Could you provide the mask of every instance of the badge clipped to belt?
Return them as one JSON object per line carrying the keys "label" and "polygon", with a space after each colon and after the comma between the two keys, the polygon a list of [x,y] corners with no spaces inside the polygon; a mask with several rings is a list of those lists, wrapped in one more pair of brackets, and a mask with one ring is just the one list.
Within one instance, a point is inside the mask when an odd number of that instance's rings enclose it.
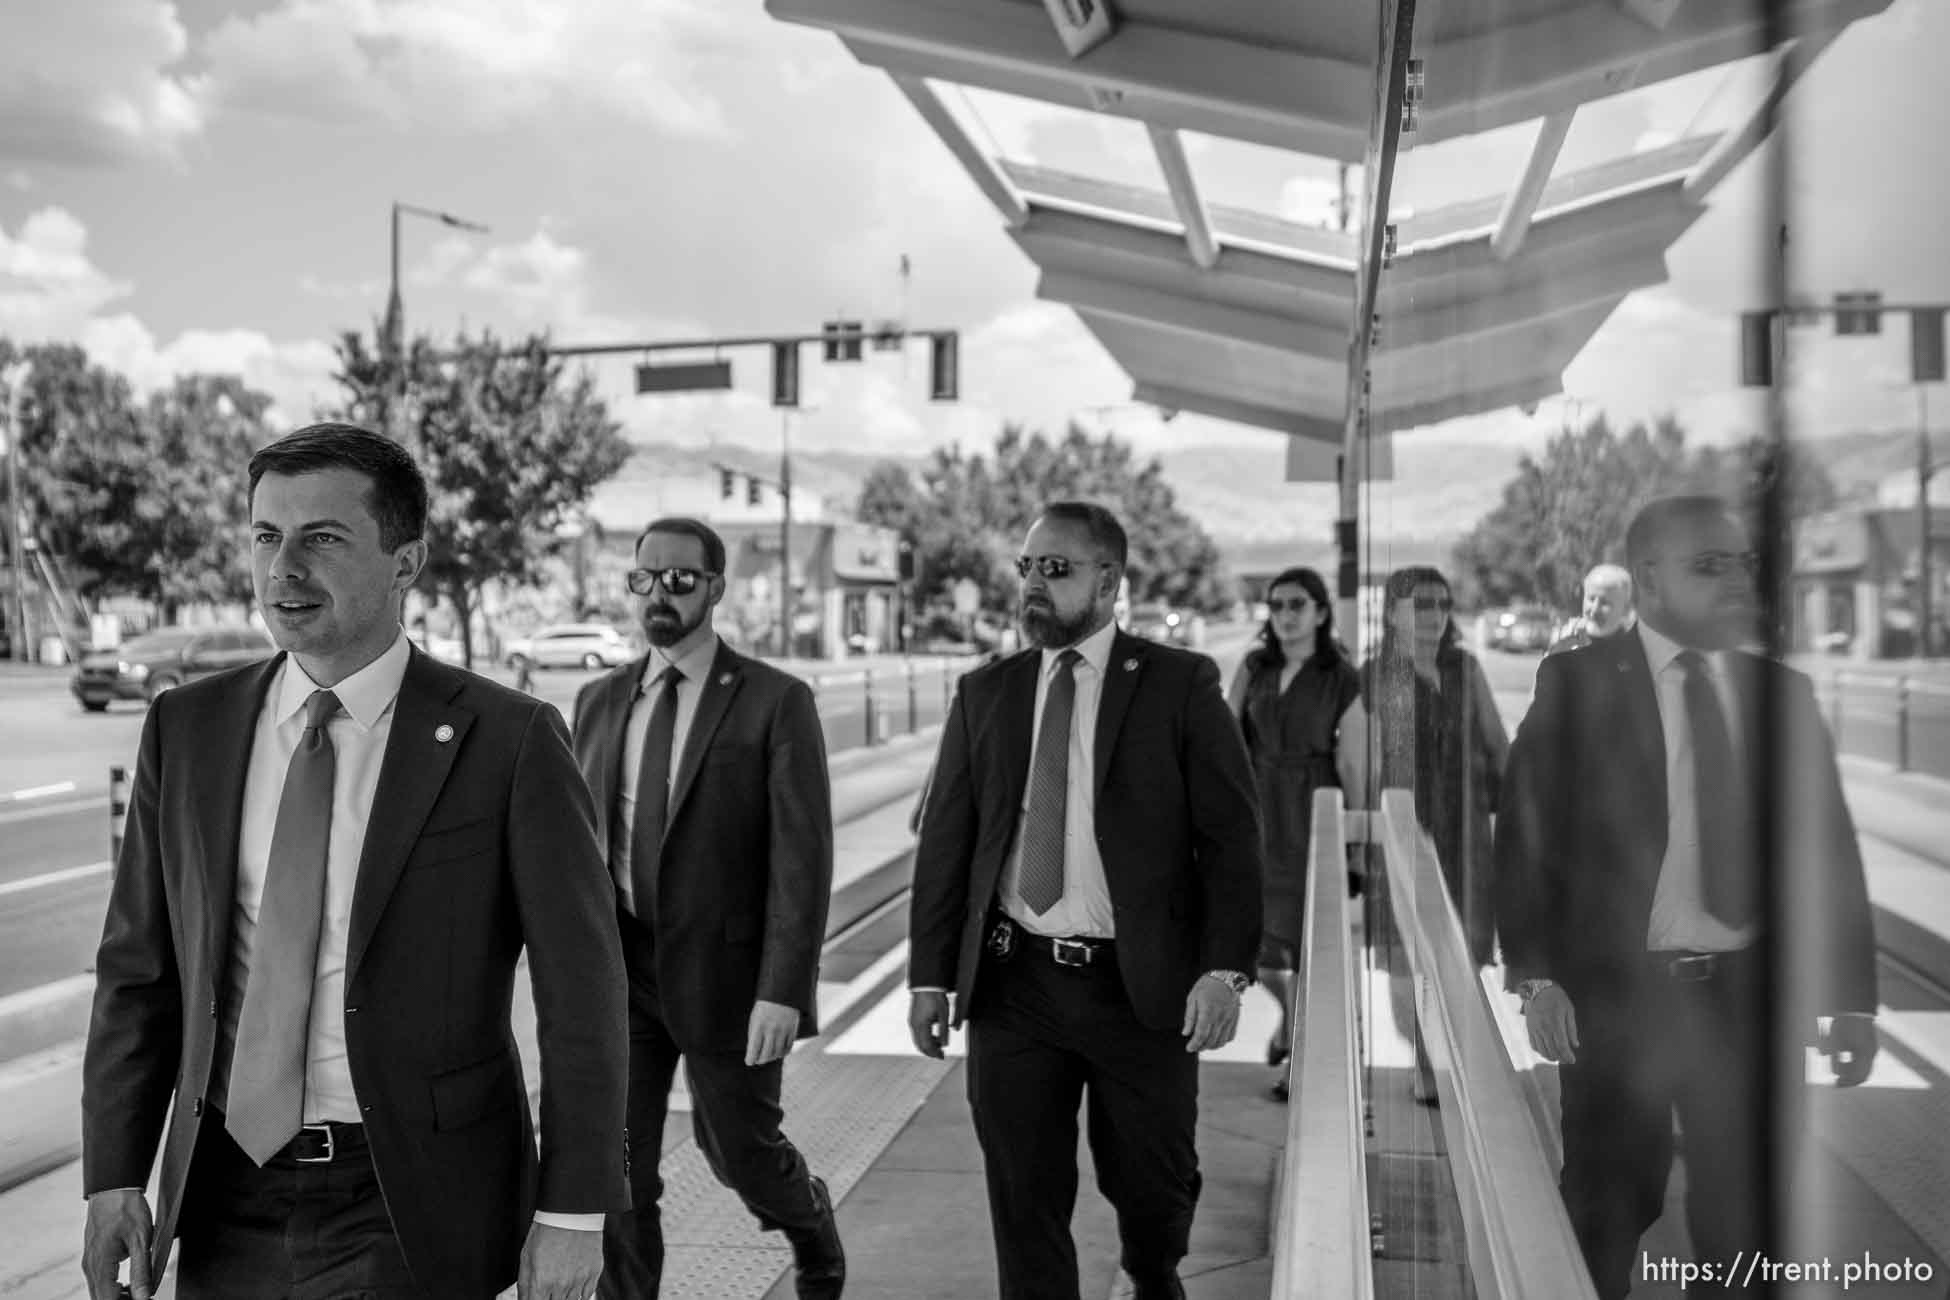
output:
{"label": "badge clipped to belt", "polygon": [[999,961],[1007,961],[1012,955],[1015,949],[1017,936],[1017,925],[1009,918],[1005,916],[997,919],[987,939],[986,948],[990,955]]}

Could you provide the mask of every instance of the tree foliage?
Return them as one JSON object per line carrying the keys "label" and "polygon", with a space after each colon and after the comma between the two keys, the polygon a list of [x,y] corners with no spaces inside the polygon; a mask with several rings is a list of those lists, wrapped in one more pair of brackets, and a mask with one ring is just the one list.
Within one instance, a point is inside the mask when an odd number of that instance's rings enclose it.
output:
{"label": "tree foliage", "polygon": [[544,561],[558,550],[556,531],[628,459],[630,447],[584,371],[569,379],[541,335],[505,344],[489,333],[459,336],[444,350],[422,335],[399,357],[381,342],[349,331],[337,343],[338,379],[346,393],[342,417],[402,436],[415,453],[428,479],[432,497],[424,589],[449,600],[458,613],[464,650],[472,663],[471,614],[485,585],[495,580],[524,585],[541,580]]}
{"label": "tree foliage", "polygon": [[897,530],[914,545],[919,566],[920,603],[946,598],[954,583],[967,578],[981,586],[986,608],[1010,609],[1016,596],[1012,560],[1044,503],[1074,498],[1099,502],[1117,513],[1130,538],[1129,574],[1133,601],[1155,600],[1207,610],[1223,607],[1232,599],[1217,546],[1201,527],[1178,507],[1159,460],[1138,463],[1129,445],[1108,434],[1097,440],[1075,424],[1059,442],[1011,423],[1003,428],[992,456],[966,454],[959,448],[938,448],[917,475],[890,461],[875,468],[864,485],[855,514],[860,520]]}
{"label": "tree foliage", "polygon": [[[1568,430],[1551,440],[1539,459],[1525,455],[1498,503],[1455,548],[1454,561],[1463,602],[1482,607],[1528,600],[1566,610],[1578,603],[1583,574],[1600,562],[1623,562],[1625,530],[1634,514],[1651,499],[1680,492],[1715,492],[1725,497],[1747,520],[1758,545],[1769,538],[1762,507],[1770,490],[1778,488],[1780,520],[1832,507],[1838,495],[1832,480],[1818,464],[1776,441],[1755,437],[1730,447],[1687,448],[1685,431],[1671,415],[1617,432],[1602,415],[1580,430]],[[1770,553],[1786,553],[1785,527],[1772,534]]]}
{"label": "tree foliage", "polygon": [[247,599],[251,585],[240,551],[246,523],[245,467],[252,450],[270,437],[266,422],[271,400],[232,376],[190,375],[138,403],[127,379],[93,362],[79,346],[65,344],[20,348],[0,339],[0,369],[24,359],[32,364],[20,403],[21,504],[30,536],[54,556],[83,599],[125,594],[158,603],[169,617],[184,601]]}

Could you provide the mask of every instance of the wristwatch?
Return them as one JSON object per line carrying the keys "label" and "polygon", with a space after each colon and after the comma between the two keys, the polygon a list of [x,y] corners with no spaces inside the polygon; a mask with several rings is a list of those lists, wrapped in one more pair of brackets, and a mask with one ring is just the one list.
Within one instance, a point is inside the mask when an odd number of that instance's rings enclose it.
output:
{"label": "wristwatch", "polygon": [[1540,992],[1547,988],[1555,987],[1554,981],[1547,978],[1532,978],[1520,981],[1517,986],[1517,991],[1523,1006],[1527,1008],[1528,1003]]}
{"label": "wristwatch", "polygon": [[1203,977],[1217,981],[1227,986],[1236,997],[1242,997],[1251,984],[1250,978],[1243,973],[1225,970],[1212,970],[1204,973]]}

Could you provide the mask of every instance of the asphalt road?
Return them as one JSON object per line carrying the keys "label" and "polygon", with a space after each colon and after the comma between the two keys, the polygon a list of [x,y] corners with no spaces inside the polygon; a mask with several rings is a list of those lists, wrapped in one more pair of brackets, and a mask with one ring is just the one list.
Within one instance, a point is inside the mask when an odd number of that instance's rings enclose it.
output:
{"label": "asphalt road", "polygon": [[[66,679],[51,676],[8,682],[0,692],[0,997],[88,971],[98,939],[109,887],[110,821],[106,796],[109,766],[123,763],[132,772],[147,706],[137,703],[115,705],[102,715],[85,713],[67,692]],[[881,667],[874,676],[874,733],[882,739],[938,724],[945,710],[944,677],[951,685],[962,661],[916,659],[912,715],[904,672]],[[835,664],[815,677],[829,754],[866,745],[869,709],[862,670]],[[536,674],[535,693],[567,713],[589,672],[552,671]]]}

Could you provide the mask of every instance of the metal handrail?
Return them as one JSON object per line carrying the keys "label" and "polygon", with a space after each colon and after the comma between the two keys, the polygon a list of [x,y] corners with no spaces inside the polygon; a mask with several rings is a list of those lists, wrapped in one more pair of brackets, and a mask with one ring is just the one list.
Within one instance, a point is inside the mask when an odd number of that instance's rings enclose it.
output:
{"label": "metal handrail", "polygon": [[1303,1004],[1293,1020],[1298,1027],[1290,1068],[1289,1123],[1275,1228],[1273,1296],[1282,1300],[1317,1295],[1369,1300],[1373,1292],[1351,917],[1346,887],[1346,842],[1341,791],[1329,788],[1314,793],[1301,980]]}
{"label": "metal handrail", "polygon": [[1475,1293],[1486,1300],[1588,1300],[1596,1295],[1558,1191],[1546,1149],[1472,957],[1430,837],[1419,827],[1411,791],[1391,788],[1382,795],[1383,856],[1394,913],[1415,982],[1418,1021],[1437,1077],[1446,1149],[1460,1206]]}

